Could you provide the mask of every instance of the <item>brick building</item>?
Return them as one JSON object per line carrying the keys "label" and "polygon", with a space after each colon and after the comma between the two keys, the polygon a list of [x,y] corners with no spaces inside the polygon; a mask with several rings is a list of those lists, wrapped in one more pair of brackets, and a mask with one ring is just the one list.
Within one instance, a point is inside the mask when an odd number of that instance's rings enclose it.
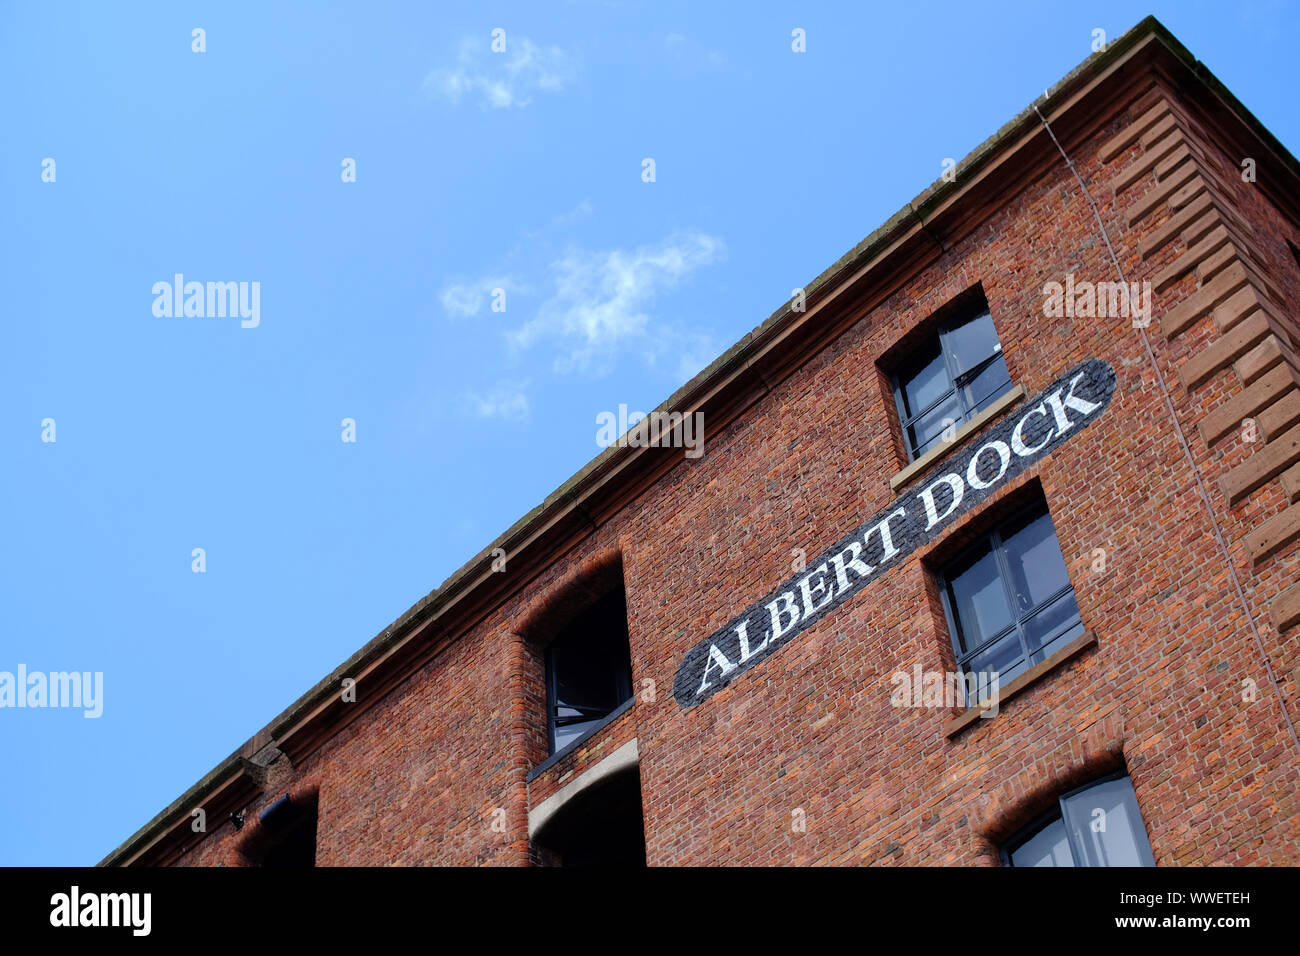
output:
{"label": "brick building", "polygon": [[675,864],[1300,864],[1300,746],[1294,727],[1300,666],[1300,311],[1300,164],[1161,25],[1150,19],[1092,57],[712,364],[660,408],[704,422],[704,454],[693,458],[671,442],[685,427],[610,447],[110,855],[105,865],[547,864],[613,861]]}

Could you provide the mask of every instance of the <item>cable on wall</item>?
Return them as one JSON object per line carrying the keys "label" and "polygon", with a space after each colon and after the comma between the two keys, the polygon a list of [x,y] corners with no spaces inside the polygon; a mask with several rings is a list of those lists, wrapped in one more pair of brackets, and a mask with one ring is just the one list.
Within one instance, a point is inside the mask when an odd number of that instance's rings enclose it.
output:
{"label": "cable on wall", "polygon": [[[1240,607],[1249,625],[1270,683],[1277,697],[1283,718],[1298,751],[1300,751],[1300,740],[1280,689],[1253,615],[1246,600],[1244,591],[1204,485],[1200,471],[1195,462],[1183,429],[1177,417],[1169,389],[1159,367],[1144,326],[1137,326],[1147,357],[1161,390],[1175,432],[1194,479],[1195,486],[1221,552],[1224,564],[1232,581]],[[1113,248],[1109,235],[1096,204],[1080,174],[1056,137],[1036,103],[1034,109],[1046,131],[1074,176],[1091,207],[1099,229],[1115,269],[1121,281],[1127,285],[1128,281]]]}

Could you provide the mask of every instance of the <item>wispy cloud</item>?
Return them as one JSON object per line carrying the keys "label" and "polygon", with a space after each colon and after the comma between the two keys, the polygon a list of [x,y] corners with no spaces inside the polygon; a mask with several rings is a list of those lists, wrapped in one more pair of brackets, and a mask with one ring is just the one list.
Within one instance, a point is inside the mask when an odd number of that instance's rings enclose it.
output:
{"label": "wispy cloud", "polygon": [[424,79],[422,87],[426,92],[443,97],[454,105],[466,98],[477,98],[483,107],[497,108],[526,107],[539,93],[560,93],[577,78],[578,67],[573,55],[557,46],[541,46],[526,37],[507,36],[505,52],[492,52],[488,38],[467,38],[462,41],[455,66],[433,69]]}
{"label": "wispy cloud", "polygon": [[691,332],[679,336],[679,346],[675,349],[677,356],[676,374],[684,382],[688,381],[698,374],[711,362],[718,357],[721,350],[713,336],[707,333]]}
{"label": "wispy cloud", "polygon": [[568,212],[552,218],[552,225],[556,227],[566,227],[591,218],[595,208],[590,199],[584,198],[575,208]]}
{"label": "wispy cloud", "polygon": [[525,391],[528,383],[519,383],[501,382],[485,393],[470,391],[463,393],[459,399],[463,410],[472,417],[510,421],[525,421],[530,417],[531,408],[529,399]]}
{"label": "wispy cloud", "polygon": [[551,265],[555,292],[541,304],[536,317],[508,333],[509,343],[523,350],[550,339],[562,353],[555,361],[556,370],[588,369],[594,362],[609,358],[635,343],[645,347],[647,357],[652,363],[673,335],[663,336],[664,329],[650,329],[649,306],[659,294],[676,286],[684,277],[724,255],[723,240],[700,232],[673,235],[656,244],[629,249],[594,251],[571,249]]}
{"label": "wispy cloud", "polygon": [[729,66],[727,57],[719,50],[705,47],[697,40],[677,32],[669,32],[665,38],[665,50],[670,60],[679,69],[687,73],[709,72],[723,70]]}

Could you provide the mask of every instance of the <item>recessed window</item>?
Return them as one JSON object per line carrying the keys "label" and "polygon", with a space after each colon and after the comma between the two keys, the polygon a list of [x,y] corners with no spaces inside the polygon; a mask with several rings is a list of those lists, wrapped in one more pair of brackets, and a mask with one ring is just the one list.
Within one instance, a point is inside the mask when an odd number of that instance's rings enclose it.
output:
{"label": "recessed window", "polygon": [[617,773],[580,793],[557,813],[532,840],[533,859],[537,864],[545,866],[617,866],[642,867],[646,865],[646,855],[639,769],[634,767],[629,771]]}
{"label": "recessed window", "polygon": [[894,376],[895,394],[909,460],[915,460],[943,442],[945,430],[958,426],[991,404],[1011,388],[1011,378],[989,310],[983,306],[977,314],[963,313],[961,317],[942,322],[935,332],[898,367]]}
{"label": "recessed window", "polygon": [[1003,852],[1004,861],[1010,866],[1155,866],[1154,859],[1130,779],[1125,775],[1115,775],[1068,793],[1059,799],[1057,808],[1007,845]]}
{"label": "recessed window", "polygon": [[550,744],[550,753],[555,754],[590,733],[633,696],[626,609],[623,591],[619,588],[600,599],[582,613],[548,646],[545,653]]}
{"label": "recessed window", "polygon": [[962,673],[996,673],[1002,684],[1047,658],[1054,651],[1084,632],[1078,608],[1046,503],[1041,500],[989,532],[946,567],[939,576],[958,669]]}
{"label": "recessed window", "polygon": [[242,848],[243,857],[250,865],[271,868],[309,868],[315,866],[318,810],[318,798],[314,789],[296,795],[284,794],[259,815],[259,826],[245,838]]}

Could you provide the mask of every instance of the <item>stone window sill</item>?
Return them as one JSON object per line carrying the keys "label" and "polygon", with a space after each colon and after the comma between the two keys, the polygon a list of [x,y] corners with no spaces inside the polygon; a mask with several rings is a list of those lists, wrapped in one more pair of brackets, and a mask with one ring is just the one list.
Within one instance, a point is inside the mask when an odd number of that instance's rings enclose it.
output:
{"label": "stone window sill", "polygon": [[[1043,661],[1011,680],[1006,686],[999,689],[997,705],[1000,713],[1000,707],[1020,692],[1098,643],[1095,632],[1087,629],[1083,634]],[[976,721],[990,708],[977,706],[969,708],[946,722],[942,729],[943,736],[951,739]]]}
{"label": "stone window sill", "polygon": [[958,428],[953,439],[933,448],[898,472],[890,481],[891,490],[896,493],[904,486],[994,418],[1024,398],[1026,393],[1023,386],[1017,385],[992,404],[977,414]]}

